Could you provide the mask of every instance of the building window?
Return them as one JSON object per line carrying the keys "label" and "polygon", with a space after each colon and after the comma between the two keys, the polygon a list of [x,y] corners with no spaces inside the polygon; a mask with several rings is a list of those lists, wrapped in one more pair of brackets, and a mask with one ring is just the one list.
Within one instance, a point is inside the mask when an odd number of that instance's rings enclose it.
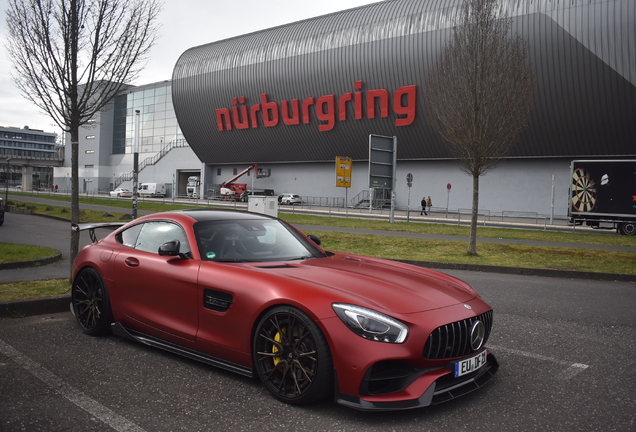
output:
{"label": "building window", "polygon": [[221,176],[221,170],[222,172],[221,168],[218,168],[217,171],[217,176]]}
{"label": "building window", "polygon": [[89,164],[87,165],[83,166],[86,168],[94,168],[94,164]]}
{"label": "building window", "polygon": [[234,168],[233,171],[233,175],[236,175],[238,171],[237,172],[237,168]]}

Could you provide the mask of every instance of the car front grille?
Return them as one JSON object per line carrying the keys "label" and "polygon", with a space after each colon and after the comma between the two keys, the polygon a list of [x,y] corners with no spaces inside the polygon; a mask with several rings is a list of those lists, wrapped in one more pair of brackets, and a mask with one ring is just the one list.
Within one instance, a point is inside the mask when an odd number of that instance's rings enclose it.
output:
{"label": "car front grille", "polygon": [[470,333],[471,327],[475,321],[480,320],[485,326],[484,344],[486,343],[491,331],[493,319],[493,311],[491,310],[478,316],[455,322],[439,327],[431,333],[424,347],[423,354],[425,358],[434,360],[455,358],[470,355],[477,352],[471,348],[470,340]]}

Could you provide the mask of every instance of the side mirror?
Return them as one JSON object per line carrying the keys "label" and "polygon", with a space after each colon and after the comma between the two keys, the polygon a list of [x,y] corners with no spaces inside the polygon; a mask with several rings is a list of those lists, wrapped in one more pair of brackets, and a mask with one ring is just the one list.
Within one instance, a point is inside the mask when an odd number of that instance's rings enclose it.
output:
{"label": "side mirror", "polygon": [[315,235],[311,234],[310,233],[307,237],[315,243],[315,244],[320,245],[321,243],[321,241],[319,237]]}
{"label": "side mirror", "polygon": [[170,241],[163,243],[159,248],[157,253],[161,256],[180,256],[180,241],[176,240],[172,240],[174,241]]}

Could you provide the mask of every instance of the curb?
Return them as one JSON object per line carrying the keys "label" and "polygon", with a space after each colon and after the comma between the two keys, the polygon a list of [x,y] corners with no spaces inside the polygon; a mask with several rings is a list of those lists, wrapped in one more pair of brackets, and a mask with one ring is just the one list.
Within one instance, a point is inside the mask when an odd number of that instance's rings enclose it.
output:
{"label": "curb", "polygon": [[11,302],[0,303],[0,318],[18,318],[28,316],[48,314],[70,311],[71,296],[61,296],[39,299],[23,300],[9,301]]}
{"label": "curb", "polygon": [[51,264],[63,260],[63,256],[61,252],[57,251],[55,255],[48,257],[35,260],[0,263],[0,270],[8,270],[25,268],[32,267],[36,267]]}
{"label": "curb", "polygon": [[23,214],[32,215],[32,211],[29,209],[12,205],[7,204],[6,209],[7,213],[8,212],[19,214]]}

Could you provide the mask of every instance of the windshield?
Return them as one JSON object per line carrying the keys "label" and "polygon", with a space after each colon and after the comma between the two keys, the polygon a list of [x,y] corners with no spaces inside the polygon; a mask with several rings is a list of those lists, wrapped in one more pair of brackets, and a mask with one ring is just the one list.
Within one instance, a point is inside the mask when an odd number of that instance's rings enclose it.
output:
{"label": "windshield", "polygon": [[324,253],[311,242],[307,240],[285,224],[277,220],[248,219],[244,220],[212,221],[195,223],[194,229],[202,260],[233,262],[283,261],[324,257]]}

